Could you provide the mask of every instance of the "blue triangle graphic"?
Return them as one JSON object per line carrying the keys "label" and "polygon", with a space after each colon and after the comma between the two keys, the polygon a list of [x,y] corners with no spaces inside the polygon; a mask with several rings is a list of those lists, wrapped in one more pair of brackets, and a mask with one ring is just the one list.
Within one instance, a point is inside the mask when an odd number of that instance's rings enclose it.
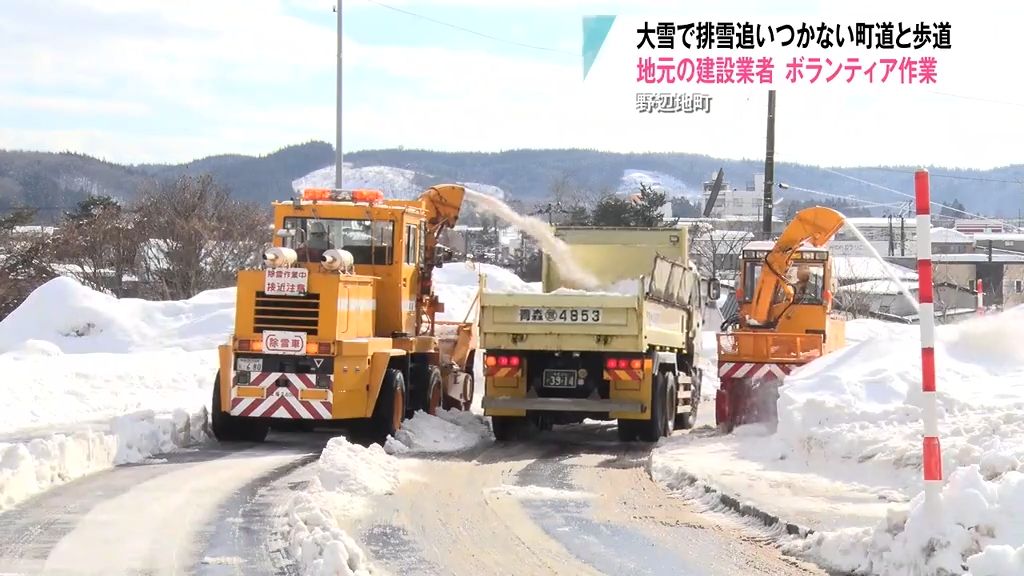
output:
{"label": "blue triangle graphic", "polygon": [[583,49],[582,47],[584,80],[593,64],[614,22],[616,16],[612,15],[604,15],[600,16],[587,16],[583,18]]}

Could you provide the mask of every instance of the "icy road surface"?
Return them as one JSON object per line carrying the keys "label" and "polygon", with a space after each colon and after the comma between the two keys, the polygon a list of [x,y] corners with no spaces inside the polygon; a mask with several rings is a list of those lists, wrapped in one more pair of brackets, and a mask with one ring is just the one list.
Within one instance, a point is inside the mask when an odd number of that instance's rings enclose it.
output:
{"label": "icy road surface", "polygon": [[[537,439],[507,446],[490,444],[466,453],[420,457],[417,480],[404,483],[392,494],[375,498],[376,511],[345,528],[356,537],[375,565],[397,575],[458,574],[612,574],[697,576],[825,574],[780,554],[775,548],[725,516],[696,514],[688,503],[666,493],[652,482],[646,469],[650,447],[618,444],[611,426],[584,425],[557,429]],[[303,476],[330,435],[272,433],[266,444],[228,450],[214,443],[197,450],[172,454],[142,464],[119,467],[75,481],[31,499],[0,515],[0,574],[100,575],[135,574],[265,575],[299,573],[296,562],[288,556],[279,528],[289,490],[301,489]]]}

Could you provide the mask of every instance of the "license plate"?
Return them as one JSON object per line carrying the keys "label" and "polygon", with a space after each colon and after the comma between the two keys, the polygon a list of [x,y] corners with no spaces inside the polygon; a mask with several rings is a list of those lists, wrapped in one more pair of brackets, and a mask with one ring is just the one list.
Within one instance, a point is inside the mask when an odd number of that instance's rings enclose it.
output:
{"label": "license plate", "polygon": [[258,358],[254,359],[250,358],[238,358],[236,361],[236,371],[253,372],[262,372],[263,360]]}
{"label": "license plate", "polygon": [[301,355],[305,354],[306,350],[306,334],[302,332],[268,331],[263,332],[263,352],[270,354],[278,354]]}
{"label": "license plate", "polygon": [[602,324],[602,310],[597,308],[550,308],[546,307],[528,308],[519,308],[518,321],[528,323],[557,323],[580,324]]}
{"label": "license plate", "polygon": [[572,388],[576,387],[577,381],[577,372],[574,370],[545,370],[543,374],[543,386],[550,388]]}

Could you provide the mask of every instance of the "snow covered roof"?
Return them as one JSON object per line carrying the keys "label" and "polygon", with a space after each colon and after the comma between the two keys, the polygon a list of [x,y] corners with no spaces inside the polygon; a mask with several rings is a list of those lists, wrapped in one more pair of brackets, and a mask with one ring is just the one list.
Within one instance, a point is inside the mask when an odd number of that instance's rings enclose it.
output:
{"label": "snow covered roof", "polygon": [[[853,217],[846,218],[845,222],[858,228],[871,227],[888,227],[890,222],[889,217]],[[916,227],[916,220],[912,217],[904,218],[904,227]],[[893,219],[894,225],[899,226],[899,219],[895,217]]]}
{"label": "snow covered roof", "polygon": [[[841,288],[842,291],[851,291],[865,294],[886,295],[897,295],[902,293],[900,286],[895,281],[886,279],[880,280],[872,280],[846,285]],[[912,293],[917,293],[917,285],[907,286]]]}
{"label": "snow covered roof", "polygon": [[883,263],[873,257],[865,256],[833,256],[833,272],[838,280],[858,279],[869,280],[891,280],[885,268],[887,267],[902,280],[917,280],[917,275],[914,270],[887,262]]}
{"label": "snow covered roof", "polygon": [[969,236],[957,230],[946,228],[932,228],[930,232],[932,243],[969,244],[973,244],[973,239]]}
{"label": "snow covered roof", "polygon": [[1024,264],[1024,254],[996,253],[992,254],[991,261],[987,253],[972,253],[967,254],[932,254],[932,261],[940,263],[985,263],[990,261],[997,263],[1017,263]]}
{"label": "snow covered roof", "polygon": [[974,240],[991,241],[1024,241],[1024,233],[986,233],[982,232],[973,234]]}

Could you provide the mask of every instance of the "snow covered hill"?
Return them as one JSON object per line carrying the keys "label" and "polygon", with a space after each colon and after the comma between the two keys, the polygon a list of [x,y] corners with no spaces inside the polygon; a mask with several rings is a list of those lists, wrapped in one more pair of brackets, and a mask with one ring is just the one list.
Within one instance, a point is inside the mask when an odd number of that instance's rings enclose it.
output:
{"label": "snow covered hill", "polygon": [[684,197],[692,200],[702,198],[702,192],[700,188],[693,188],[677,178],[660,172],[628,169],[623,174],[618,187],[618,193],[623,194],[637,193],[642,183],[657,191],[664,192],[669,198]]}
{"label": "snow covered hill", "polygon": [[[385,166],[354,167],[345,162],[343,174],[343,188],[371,188],[381,190],[388,198],[411,199],[418,197],[427,186],[422,182],[439,183],[436,178],[410,170]],[[293,189],[298,192],[306,188],[333,187],[335,180],[335,167],[331,165],[308,174],[292,183]],[[457,182],[482,193],[504,199],[505,192],[500,187],[479,183]]]}

